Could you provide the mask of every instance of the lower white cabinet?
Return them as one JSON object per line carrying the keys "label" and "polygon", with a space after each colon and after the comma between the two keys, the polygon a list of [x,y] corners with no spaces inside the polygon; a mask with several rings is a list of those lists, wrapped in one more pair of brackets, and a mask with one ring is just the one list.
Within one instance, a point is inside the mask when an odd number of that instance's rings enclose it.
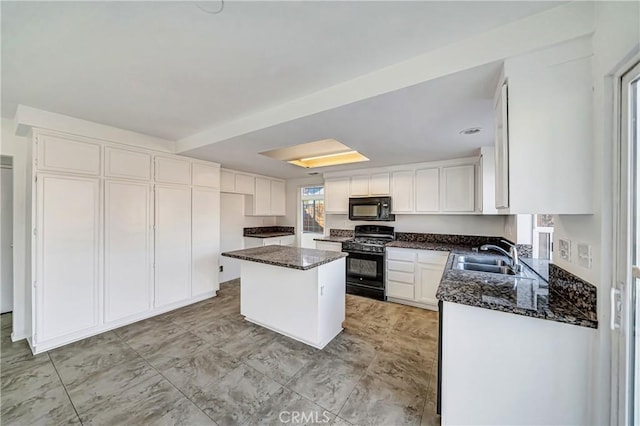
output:
{"label": "lower white cabinet", "polygon": [[437,310],[436,292],[442,277],[449,253],[437,251],[396,248],[386,248],[386,284],[387,298],[392,301],[430,309]]}
{"label": "lower white cabinet", "polygon": [[286,235],[288,236],[274,237],[268,238],[248,237],[244,237],[244,248],[252,248],[273,245],[278,245],[291,246],[295,244],[295,235]]}
{"label": "lower white cabinet", "polygon": [[37,208],[36,212],[37,224],[35,291],[34,309],[36,313],[34,344],[90,329],[98,325],[100,313],[100,217],[101,203],[100,182],[99,178],[89,178],[61,175],[40,174],[37,179]]}
{"label": "lower white cabinet", "polygon": [[158,307],[172,304],[189,298],[191,294],[191,193],[190,187],[156,185],[155,192],[155,293],[154,307]]}
{"label": "lower white cabinet", "polygon": [[105,265],[104,269],[105,301],[105,323],[125,318],[148,311],[152,308],[153,281],[152,270],[152,257],[151,190],[150,185],[142,183],[106,180],[105,185],[104,252]]}
{"label": "lower white cabinet", "polygon": [[220,194],[218,190],[199,188],[192,188],[192,238],[191,245],[192,249],[191,260],[192,268],[191,272],[192,282],[191,295],[196,296],[217,291],[219,287],[218,275],[219,263],[219,245],[220,237],[219,226]]}
{"label": "lower white cabinet", "polygon": [[315,241],[315,248],[319,250],[331,251],[340,252],[342,251],[342,244],[338,242],[322,241]]}

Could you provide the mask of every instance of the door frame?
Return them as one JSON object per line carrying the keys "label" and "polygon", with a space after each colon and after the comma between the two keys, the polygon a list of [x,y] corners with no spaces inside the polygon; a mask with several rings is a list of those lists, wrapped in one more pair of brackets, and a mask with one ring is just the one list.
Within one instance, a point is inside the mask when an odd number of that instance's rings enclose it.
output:
{"label": "door frame", "polygon": [[631,147],[629,143],[628,126],[623,128],[623,104],[627,99],[623,92],[626,77],[640,72],[640,54],[637,54],[614,74],[613,89],[613,131],[614,141],[613,168],[612,231],[612,283],[610,293],[611,310],[610,314],[611,318],[610,325],[612,342],[611,353],[611,424],[628,424],[632,421],[633,391],[633,381],[630,376],[633,372],[633,307],[633,295],[631,283],[631,267],[632,241],[630,230],[632,212],[631,199],[631,176],[630,172],[631,156]]}

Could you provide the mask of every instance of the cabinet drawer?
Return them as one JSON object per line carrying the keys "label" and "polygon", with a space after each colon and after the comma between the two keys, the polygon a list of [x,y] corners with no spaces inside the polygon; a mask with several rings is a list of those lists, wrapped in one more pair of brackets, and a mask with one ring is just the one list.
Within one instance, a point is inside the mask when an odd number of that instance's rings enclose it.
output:
{"label": "cabinet drawer", "polygon": [[395,281],[404,283],[411,284],[413,285],[414,281],[414,275],[413,273],[394,271],[388,271],[387,277],[389,281]]}
{"label": "cabinet drawer", "polygon": [[57,137],[42,135],[38,137],[37,151],[38,150],[37,165],[38,169],[72,173],[79,173],[97,176],[100,174],[101,152],[101,146],[97,144],[68,139]]}
{"label": "cabinet drawer", "polygon": [[155,180],[158,182],[180,184],[189,185],[191,180],[190,171],[190,162],[188,161],[171,158],[161,157],[155,157]]}
{"label": "cabinet drawer", "polygon": [[418,263],[429,263],[441,265],[445,265],[447,261],[449,254],[448,252],[428,251],[420,251],[418,254]]}
{"label": "cabinet drawer", "polygon": [[387,283],[387,296],[390,297],[414,300],[414,285],[396,282],[389,280]]}
{"label": "cabinet drawer", "polygon": [[115,177],[132,179],[147,180],[151,180],[151,155],[143,152],[139,152],[109,147],[105,147],[105,175],[109,177]]}
{"label": "cabinet drawer", "polygon": [[387,260],[398,260],[410,262],[415,262],[416,258],[416,254],[414,251],[399,249],[387,249]]}
{"label": "cabinet drawer", "polygon": [[415,264],[410,262],[406,262],[393,260],[388,260],[387,262],[387,266],[388,270],[393,271],[395,271],[413,273],[415,272]]}

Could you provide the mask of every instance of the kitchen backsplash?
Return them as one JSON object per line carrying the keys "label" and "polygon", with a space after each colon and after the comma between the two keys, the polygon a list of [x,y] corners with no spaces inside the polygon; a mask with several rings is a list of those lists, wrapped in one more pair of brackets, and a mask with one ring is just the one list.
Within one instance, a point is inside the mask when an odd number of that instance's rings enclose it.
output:
{"label": "kitchen backsplash", "polygon": [[597,319],[597,288],[593,285],[572,274],[556,265],[550,263],[549,268],[549,296],[550,300],[559,297],[575,305],[579,310],[590,318]]}
{"label": "kitchen backsplash", "polygon": [[329,236],[334,237],[353,237],[354,235],[354,230],[342,229],[333,229],[333,227],[330,231]]}
{"label": "kitchen backsplash", "polygon": [[262,227],[253,227],[243,228],[243,235],[248,236],[257,234],[272,233],[288,233],[295,234],[295,228],[286,226],[264,226]]}

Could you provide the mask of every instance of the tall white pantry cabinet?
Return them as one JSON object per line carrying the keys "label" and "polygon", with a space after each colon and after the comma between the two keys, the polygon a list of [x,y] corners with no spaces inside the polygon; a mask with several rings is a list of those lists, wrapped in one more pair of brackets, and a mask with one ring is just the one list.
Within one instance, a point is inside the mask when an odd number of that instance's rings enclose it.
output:
{"label": "tall white pantry cabinet", "polygon": [[32,248],[32,330],[30,338],[34,354],[214,296],[218,289],[220,194],[220,165],[169,154],[45,130],[33,129]]}

